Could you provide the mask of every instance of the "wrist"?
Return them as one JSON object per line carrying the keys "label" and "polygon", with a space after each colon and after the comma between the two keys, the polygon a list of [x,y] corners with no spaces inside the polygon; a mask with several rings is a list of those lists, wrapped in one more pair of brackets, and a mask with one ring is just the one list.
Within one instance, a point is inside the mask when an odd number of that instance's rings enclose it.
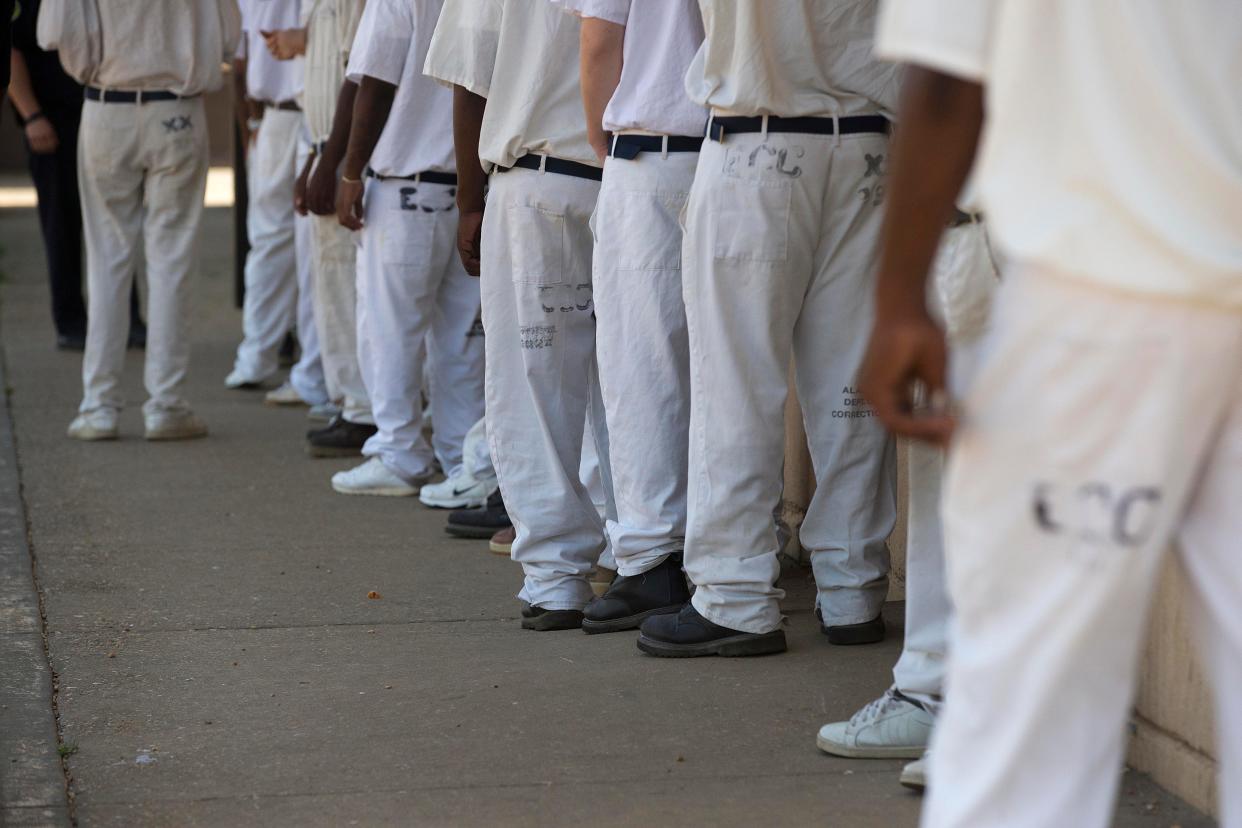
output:
{"label": "wrist", "polygon": [[40,120],[47,120],[45,113],[40,110],[37,110],[27,116],[23,117],[22,122],[22,126],[24,127]]}

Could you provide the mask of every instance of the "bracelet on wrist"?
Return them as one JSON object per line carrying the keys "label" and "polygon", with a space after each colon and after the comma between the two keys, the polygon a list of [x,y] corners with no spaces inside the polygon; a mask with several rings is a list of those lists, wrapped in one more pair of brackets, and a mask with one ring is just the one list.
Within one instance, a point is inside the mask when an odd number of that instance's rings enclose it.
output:
{"label": "bracelet on wrist", "polygon": [[38,120],[46,120],[47,117],[43,111],[37,111],[22,120],[22,127],[26,126]]}
{"label": "bracelet on wrist", "polygon": [[357,184],[361,183],[361,178],[354,179],[342,174],[341,177],[341,182],[349,184]]}

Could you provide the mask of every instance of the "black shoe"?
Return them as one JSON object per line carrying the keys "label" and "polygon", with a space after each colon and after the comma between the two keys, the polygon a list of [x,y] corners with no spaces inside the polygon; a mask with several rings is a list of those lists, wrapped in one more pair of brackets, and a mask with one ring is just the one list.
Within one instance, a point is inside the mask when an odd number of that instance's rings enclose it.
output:
{"label": "black shoe", "polygon": [[348,457],[360,455],[363,446],[368,439],[376,433],[377,429],[373,424],[353,423],[338,415],[327,427],[307,432],[307,450],[311,457]]}
{"label": "black shoe", "polygon": [[75,351],[84,351],[86,342],[86,338],[85,334],[58,334],[57,339],[57,347],[60,350]]}
{"label": "black shoe", "polygon": [[135,350],[145,350],[147,339],[147,328],[145,324],[139,321],[131,325],[128,336],[127,344],[127,348]]}
{"label": "black shoe", "polygon": [[779,628],[767,633],[746,633],[717,625],[700,615],[691,603],[687,602],[678,613],[651,616],[642,623],[637,645],[642,652],[659,657],[692,657],[714,655],[729,657],[763,655],[783,652],[787,649],[784,631]]}
{"label": "black shoe", "polygon": [[496,490],[488,499],[486,506],[481,508],[454,510],[449,515],[445,531],[455,537],[478,539],[489,539],[497,532],[512,525],[506,511],[500,491]]}
{"label": "black shoe", "polygon": [[821,623],[821,631],[833,645],[846,646],[876,643],[884,640],[886,633],[886,629],[882,616],[878,615],[869,621],[854,624],[830,626],[823,623],[821,612],[817,608],[816,613]]}
{"label": "black shoe", "polygon": [[288,332],[285,337],[278,353],[278,363],[281,367],[288,368],[292,367],[299,361],[300,347],[299,342],[296,336],[292,332]]}
{"label": "black shoe", "polygon": [[583,621],[583,612],[576,610],[550,610],[528,605],[523,608],[521,625],[522,629],[537,631],[553,631],[579,629]]}
{"label": "black shoe", "polygon": [[690,595],[679,555],[671,555],[655,567],[639,575],[617,577],[603,595],[592,600],[585,609],[582,629],[589,634],[616,632],[638,628],[646,618],[657,615],[676,613],[689,601]]}

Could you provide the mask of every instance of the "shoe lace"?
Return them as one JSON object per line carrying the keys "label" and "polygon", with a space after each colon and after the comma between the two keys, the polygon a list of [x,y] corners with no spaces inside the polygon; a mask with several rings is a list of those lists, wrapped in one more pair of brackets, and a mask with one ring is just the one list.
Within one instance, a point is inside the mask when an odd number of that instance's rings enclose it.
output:
{"label": "shoe lace", "polygon": [[907,698],[901,695],[895,687],[890,687],[884,694],[869,703],[860,710],[851,718],[851,722],[858,725],[867,724],[875,721],[902,702],[910,702]]}

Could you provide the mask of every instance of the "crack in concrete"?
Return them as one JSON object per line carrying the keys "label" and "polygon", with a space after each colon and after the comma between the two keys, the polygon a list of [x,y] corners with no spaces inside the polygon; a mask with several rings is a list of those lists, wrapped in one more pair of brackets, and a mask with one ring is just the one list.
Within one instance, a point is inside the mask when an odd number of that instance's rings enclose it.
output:
{"label": "crack in concrete", "polygon": [[75,805],[75,788],[68,758],[72,751],[65,742],[59,706],[60,677],[53,663],[50,646],[49,628],[44,591],[40,581],[37,555],[35,551],[29,505],[26,496],[22,463],[13,411],[13,388],[8,382],[8,371],[7,350],[0,340],[0,374],[3,378],[4,404],[3,420],[13,457],[15,474],[17,482],[17,496],[32,580],[34,587],[38,613],[43,657],[51,680],[51,696],[49,700],[55,729],[57,753],[63,777],[67,814],[70,825],[76,828],[78,824]]}

